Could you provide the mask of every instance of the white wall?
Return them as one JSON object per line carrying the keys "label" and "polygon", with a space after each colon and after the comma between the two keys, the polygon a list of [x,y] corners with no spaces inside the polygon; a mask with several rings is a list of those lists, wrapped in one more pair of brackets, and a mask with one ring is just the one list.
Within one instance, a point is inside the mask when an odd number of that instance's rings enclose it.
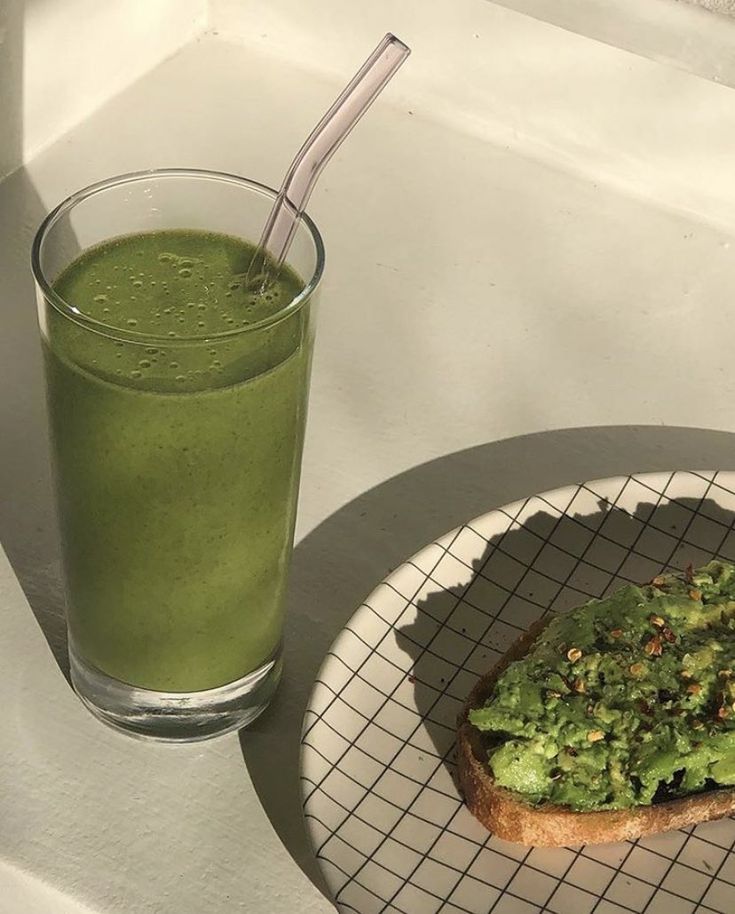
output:
{"label": "white wall", "polygon": [[[208,28],[222,37],[345,80],[385,30],[394,30],[413,46],[414,54],[386,95],[397,104],[505,146],[720,225],[735,223],[735,170],[731,167],[735,138],[735,92],[723,83],[735,81],[735,21],[673,0],[437,0],[308,0],[24,0],[1,0],[0,11],[0,176],[25,162],[124,87]],[[659,61],[675,60],[677,68],[706,69],[710,82]],[[637,50],[660,59],[654,61],[620,49],[638,45]],[[542,20],[552,17],[563,29]]]}
{"label": "white wall", "polygon": [[3,128],[0,132],[0,177],[30,158],[107,100],[203,31],[207,22],[207,0],[24,0],[1,0],[0,5],[0,112]]}
{"label": "white wall", "polygon": [[[317,0],[210,0],[210,27],[223,37],[346,79],[386,30],[395,31],[415,51],[387,92],[394,101],[419,115],[451,122],[457,128],[639,196],[729,228],[735,227],[735,90],[537,20],[484,0],[373,0],[369,3]],[[686,8],[698,15],[713,16],[705,11]]]}
{"label": "white wall", "polygon": [[735,0],[692,0],[691,4],[674,0],[492,0],[499,4],[578,33],[668,64],[718,82],[735,86],[735,20],[712,12],[704,7],[715,9],[718,3],[731,14],[735,11]]}

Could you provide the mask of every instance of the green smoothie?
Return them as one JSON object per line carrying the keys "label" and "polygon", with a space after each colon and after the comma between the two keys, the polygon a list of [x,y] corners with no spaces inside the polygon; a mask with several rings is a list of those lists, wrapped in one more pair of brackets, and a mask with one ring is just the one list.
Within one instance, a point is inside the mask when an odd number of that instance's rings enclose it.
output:
{"label": "green smoothie", "polygon": [[52,440],[66,577],[69,629],[74,651],[89,664],[115,679],[146,689],[189,693],[230,683],[261,667],[279,649],[284,592],[292,541],[305,416],[311,345],[308,301],[288,307],[305,285],[291,269],[281,268],[265,292],[249,293],[243,275],[254,249],[235,237],[197,231],[171,230],[119,237],[83,253],[55,279],[54,290],[82,316],[78,322],[49,307],[44,335]]}

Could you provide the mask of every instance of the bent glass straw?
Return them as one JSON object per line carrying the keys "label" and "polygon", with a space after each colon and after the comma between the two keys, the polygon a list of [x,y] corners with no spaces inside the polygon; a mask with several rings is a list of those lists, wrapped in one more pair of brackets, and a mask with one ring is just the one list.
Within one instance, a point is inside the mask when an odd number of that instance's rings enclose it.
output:
{"label": "bent glass straw", "polygon": [[297,154],[287,172],[267,221],[256,252],[247,271],[247,284],[258,278],[261,288],[266,284],[269,269],[280,266],[288,251],[299,217],[304,210],[317,180],[328,161],[365,112],[380,93],[410,53],[410,48],[389,32],[381,41],[313,130]]}

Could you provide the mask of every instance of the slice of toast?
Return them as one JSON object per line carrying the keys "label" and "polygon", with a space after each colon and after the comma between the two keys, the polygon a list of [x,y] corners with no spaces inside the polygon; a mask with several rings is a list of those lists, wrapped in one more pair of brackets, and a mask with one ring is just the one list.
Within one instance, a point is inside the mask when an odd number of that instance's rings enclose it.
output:
{"label": "slice of toast", "polygon": [[554,804],[530,805],[517,793],[495,785],[488,761],[487,746],[482,732],[469,723],[468,714],[471,709],[481,707],[490,695],[497,679],[511,663],[524,657],[553,616],[547,615],[538,621],[511,647],[494,668],[483,676],[474,687],[460,716],[457,738],[459,782],[467,807],[483,825],[500,838],[530,846],[561,846],[615,842],[680,828],[723,817],[735,813],[735,788],[714,789],[698,794],[654,804],[618,810],[579,812]]}

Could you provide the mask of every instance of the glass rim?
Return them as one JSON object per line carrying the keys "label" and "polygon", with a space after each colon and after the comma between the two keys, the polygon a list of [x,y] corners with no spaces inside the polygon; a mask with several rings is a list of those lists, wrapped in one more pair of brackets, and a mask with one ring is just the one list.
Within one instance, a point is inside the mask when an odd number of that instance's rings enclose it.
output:
{"label": "glass rim", "polygon": [[311,276],[299,293],[277,312],[246,326],[204,335],[175,338],[115,327],[83,314],[54,290],[40,263],[42,245],[51,230],[61,217],[88,198],[118,186],[158,178],[187,178],[211,180],[234,184],[275,200],[279,191],[260,182],[230,173],[206,169],[182,168],[155,168],[119,174],[86,186],[68,196],[50,211],[40,224],[34,237],[31,250],[31,268],[35,282],[46,300],[63,316],[87,330],[111,338],[137,343],[153,342],[179,345],[198,344],[210,340],[233,338],[261,330],[281,321],[299,309],[315,292],[322,278],[325,264],[325,250],[321,235],[314,221],[304,212],[297,217],[297,224],[304,224],[310,235],[316,252],[316,262]]}

